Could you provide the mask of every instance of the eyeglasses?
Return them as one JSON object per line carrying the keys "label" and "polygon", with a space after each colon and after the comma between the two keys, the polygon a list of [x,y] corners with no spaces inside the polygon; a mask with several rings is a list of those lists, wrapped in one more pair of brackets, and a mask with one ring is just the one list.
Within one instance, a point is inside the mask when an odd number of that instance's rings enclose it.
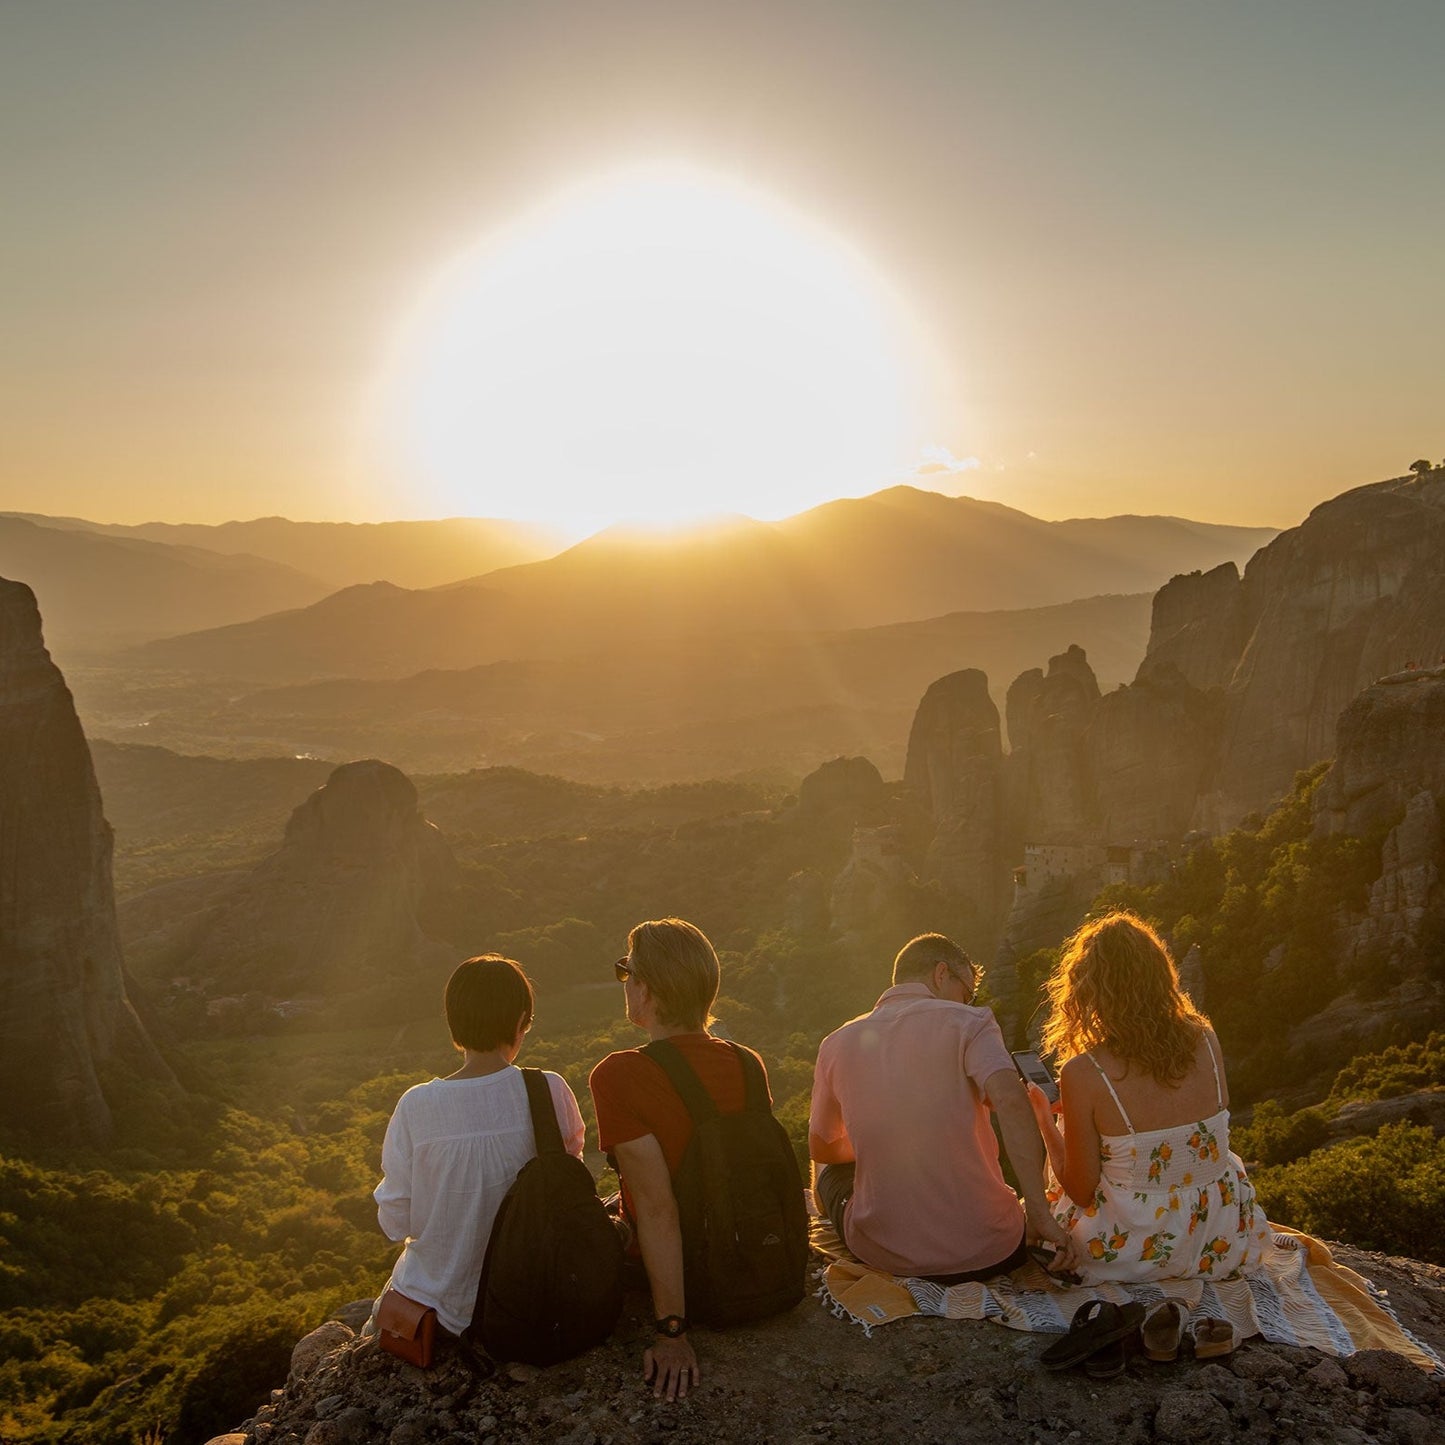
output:
{"label": "eyeglasses", "polygon": [[634,970],[630,964],[628,956],[624,956],[616,961],[613,966],[617,981],[625,983],[633,976]]}
{"label": "eyeglasses", "polygon": [[962,965],[967,972],[961,973],[951,964],[945,963],[944,965],[948,973],[957,981],[962,984],[969,990],[970,999],[975,995],[984,975],[984,969],[976,963],[970,961]]}

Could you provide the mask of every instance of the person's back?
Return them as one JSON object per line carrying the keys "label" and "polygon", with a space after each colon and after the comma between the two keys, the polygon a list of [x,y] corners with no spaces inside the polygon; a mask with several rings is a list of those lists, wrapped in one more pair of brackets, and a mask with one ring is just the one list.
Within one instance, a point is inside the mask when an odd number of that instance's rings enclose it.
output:
{"label": "person's back", "polygon": [[[407,1242],[388,1283],[410,1298],[436,1308],[441,1326],[457,1335],[470,1323],[478,1278],[498,1207],[523,1165],[536,1155],[532,1126],[522,1074],[514,1065],[499,1071],[479,1077],[434,1079],[410,1088],[397,1103],[382,1150],[383,1179],[375,1191],[379,1223],[389,1239]],[[581,1155],[584,1127],[574,1098],[561,1078],[551,1072],[546,1077],[570,1153]]]}
{"label": "person's back", "polygon": [[[388,1124],[382,1150],[383,1178],[374,1192],[382,1231],[404,1246],[386,1286],[435,1311],[442,1329],[459,1336],[470,1322],[483,1260],[498,1208],[518,1172],[537,1153],[523,1075],[513,1064],[533,1017],[532,986],[515,962],[492,955],[466,960],[452,974],[446,990],[446,1015],[454,1044],[464,1055],[464,1064],[452,1075],[413,1086],[402,1095]],[[575,1100],[564,1080],[549,1072],[546,1078],[566,1148],[580,1159],[585,1128]]]}
{"label": "person's back", "polygon": [[961,949],[941,935],[923,935],[907,944],[894,961],[894,985],[881,996],[873,1011],[848,1023],[822,1041],[815,1070],[809,1129],[811,1155],[819,1169],[814,1193],[850,1249],[866,1263],[899,1275],[982,1278],[1024,1263],[1025,1222],[1018,1197],[1003,1179],[989,1108],[997,1109],[1004,1140],[1028,1201],[1029,1222],[1038,1234],[1063,1241],[1047,1210],[1042,1181],[1042,1149],[1019,1078],[991,1011],[970,1004],[978,973]]}
{"label": "person's back", "polygon": [[1044,1029],[1044,1047],[1064,1060],[1059,1076],[1062,1131],[1040,1090],[1029,1090],[1058,1184],[1049,1192],[1058,1220],[1075,1239],[1086,1281],[1222,1277],[1255,1267],[1267,1240],[1267,1225],[1241,1162],[1230,1150],[1227,1082],[1217,1039],[1205,1018],[1182,991],[1168,950],[1148,924],[1122,912],[1089,922],[1068,941],[1048,988],[1052,1008]]}
{"label": "person's back", "polygon": [[[930,996],[920,982],[888,989],[872,1012],[842,1026],[821,1043],[815,1078],[834,1100],[860,1164],[846,1221],[849,1248],[866,1262],[899,1275],[942,1275],[971,1271],[1007,1257],[1018,1245],[1022,1227],[1017,1196],[1003,1179],[984,1089],[990,1075],[1009,1064],[989,1011]],[[827,1116],[819,1112],[817,1133],[830,1134]]]}
{"label": "person's back", "polygon": [[[624,1217],[634,1231],[653,1300],[657,1332],[644,1357],[644,1377],[661,1397],[684,1397],[702,1375],[690,1338],[688,1278],[705,1265],[695,1235],[686,1239],[675,1182],[695,1133],[692,1113],[668,1073],[666,1058],[682,1068],[682,1079],[697,1079],[702,1104],[728,1117],[743,1112],[750,1096],[744,1069],[752,1071],[760,1108],[771,1104],[760,1058],[708,1033],[710,1011],[718,989],[719,967],[715,950],[702,932],[682,919],[665,919],[640,923],[629,934],[627,955],[615,964],[629,1020],[646,1031],[653,1042],[645,1049],[611,1053],[594,1068],[590,1080],[602,1147],[615,1161],[621,1183]],[[793,1206],[797,1212],[799,1296],[806,1254],[801,1182],[793,1168]],[[660,1054],[648,1052],[664,1041],[668,1047]]]}

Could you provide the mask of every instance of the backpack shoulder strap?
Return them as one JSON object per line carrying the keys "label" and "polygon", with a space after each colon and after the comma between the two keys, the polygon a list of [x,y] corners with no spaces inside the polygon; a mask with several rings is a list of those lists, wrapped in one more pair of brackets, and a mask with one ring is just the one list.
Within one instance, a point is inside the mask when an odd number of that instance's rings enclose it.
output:
{"label": "backpack shoulder strap", "polygon": [[549,1084],[543,1070],[527,1067],[520,1070],[525,1083],[537,1154],[566,1152]]}
{"label": "backpack shoulder strap", "polygon": [[745,1109],[771,1113],[764,1068],[754,1052],[728,1041],[731,1048],[741,1064],[745,1086]]}
{"label": "backpack shoulder strap", "polygon": [[719,1111],[695,1071],[675,1045],[666,1039],[658,1039],[643,1047],[640,1051],[661,1066],[681,1098],[694,1124],[717,1116]]}

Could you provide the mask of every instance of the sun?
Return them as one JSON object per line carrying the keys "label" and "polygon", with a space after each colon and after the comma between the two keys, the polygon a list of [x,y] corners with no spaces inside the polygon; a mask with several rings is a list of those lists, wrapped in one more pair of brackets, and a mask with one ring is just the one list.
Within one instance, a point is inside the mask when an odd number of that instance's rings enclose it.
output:
{"label": "sun", "polygon": [[448,266],[412,312],[389,370],[382,415],[414,509],[424,495],[432,513],[526,518],[583,533],[621,520],[668,524],[728,512],[775,519],[831,497],[874,491],[908,473],[926,437],[929,349],[904,305],[853,247],[787,207],[725,178],[669,164],[635,168],[578,185],[515,221]]}

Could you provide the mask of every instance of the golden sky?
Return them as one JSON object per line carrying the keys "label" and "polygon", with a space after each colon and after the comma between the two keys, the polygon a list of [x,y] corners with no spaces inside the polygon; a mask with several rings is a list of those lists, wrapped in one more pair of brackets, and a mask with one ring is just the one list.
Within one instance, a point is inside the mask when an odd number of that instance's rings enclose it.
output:
{"label": "golden sky", "polygon": [[[576,4],[355,0],[94,0],[0,6],[6,343],[0,368],[0,508],[123,520],[214,521],[267,514],[357,520],[450,514],[534,516],[525,470],[478,464],[469,505],[378,447],[376,410],[406,327],[449,264],[571,187],[659,157],[738,184],[849,253],[927,339],[933,389],[915,441],[969,464],[925,483],[1057,516],[1159,511],[1229,522],[1290,525],[1323,497],[1445,454],[1445,377],[1436,342],[1445,319],[1445,178],[1436,101],[1445,12],[1438,0],[1261,0],[976,2],[592,0]],[[608,477],[587,477],[592,452],[539,410],[535,446],[607,503]],[[809,486],[828,496],[833,454],[822,444]],[[834,415],[860,410],[840,393]],[[685,453],[673,488],[688,488]]]}

